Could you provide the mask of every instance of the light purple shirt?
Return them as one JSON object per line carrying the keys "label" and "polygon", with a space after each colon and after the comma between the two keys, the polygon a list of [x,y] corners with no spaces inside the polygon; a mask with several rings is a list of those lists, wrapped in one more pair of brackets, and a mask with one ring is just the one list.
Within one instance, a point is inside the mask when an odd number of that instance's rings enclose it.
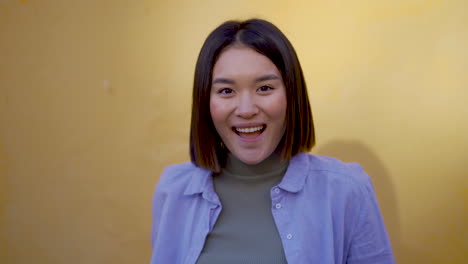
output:
{"label": "light purple shirt", "polygon": [[[288,263],[293,264],[319,263],[324,264],[380,264],[395,263],[389,241],[370,178],[357,163],[345,163],[333,158],[302,153],[295,156],[290,160],[289,166],[280,184],[271,189],[271,209],[283,246]],[[213,186],[212,172],[195,166],[191,162],[166,167],[157,186],[153,200],[153,224],[151,237],[152,247],[151,264],[194,264],[202,251],[206,237],[213,228],[222,206]]]}

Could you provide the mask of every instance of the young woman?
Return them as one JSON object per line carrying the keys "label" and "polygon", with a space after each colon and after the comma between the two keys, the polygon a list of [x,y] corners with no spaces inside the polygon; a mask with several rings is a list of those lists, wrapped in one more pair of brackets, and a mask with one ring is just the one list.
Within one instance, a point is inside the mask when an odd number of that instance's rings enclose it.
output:
{"label": "young woman", "polygon": [[200,52],[195,71],[190,139],[191,162],[167,167],[160,178],[153,200],[152,264],[220,264],[263,263],[267,264],[338,263],[394,263],[391,248],[370,179],[358,164],[348,164],[332,158],[307,154],[315,142],[313,122],[306,87],[298,58],[291,44],[278,28],[264,20],[253,19],[242,22],[228,21],[216,28],[207,38]]}

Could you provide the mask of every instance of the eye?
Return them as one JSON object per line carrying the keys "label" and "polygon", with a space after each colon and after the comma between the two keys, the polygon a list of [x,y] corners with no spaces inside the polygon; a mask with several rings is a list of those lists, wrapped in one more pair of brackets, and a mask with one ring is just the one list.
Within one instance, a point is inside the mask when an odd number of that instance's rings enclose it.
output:
{"label": "eye", "polygon": [[218,90],[218,94],[225,95],[230,95],[234,92],[233,89],[229,88],[222,88]]}
{"label": "eye", "polygon": [[266,93],[274,89],[274,88],[271,87],[266,85],[264,85],[260,87],[256,90],[261,93]]}

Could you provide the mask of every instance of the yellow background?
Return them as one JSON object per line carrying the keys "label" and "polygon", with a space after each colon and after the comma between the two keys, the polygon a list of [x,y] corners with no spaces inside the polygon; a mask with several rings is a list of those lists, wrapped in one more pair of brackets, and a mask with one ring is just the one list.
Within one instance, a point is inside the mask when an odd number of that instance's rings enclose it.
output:
{"label": "yellow background", "polygon": [[394,248],[398,263],[466,263],[467,255],[468,149],[468,2],[464,0],[364,0],[344,1],[250,0],[226,1],[210,0],[188,1],[104,1],[0,0],[0,210],[0,263],[148,263],[150,255],[151,196],[163,166],[188,160],[188,135],[193,74],[196,57],[207,34],[226,19],[258,17],[270,20],[282,29],[294,45],[301,61],[308,85],[317,132],[318,145],[313,152],[361,163],[372,177]]}

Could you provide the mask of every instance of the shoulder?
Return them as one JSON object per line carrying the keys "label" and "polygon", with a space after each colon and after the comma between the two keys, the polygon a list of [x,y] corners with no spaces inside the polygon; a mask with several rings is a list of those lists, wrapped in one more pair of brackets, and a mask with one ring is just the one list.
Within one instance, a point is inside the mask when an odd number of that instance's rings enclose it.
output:
{"label": "shoulder", "polygon": [[189,185],[193,178],[200,174],[206,173],[206,170],[200,168],[190,162],[186,162],[178,164],[170,165],[165,167],[161,175],[157,184],[157,191],[162,192],[173,192],[177,190],[183,191]]}
{"label": "shoulder", "polygon": [[[362,167],[357,163],[346,163],[336,158],[305,153],[301,153],[292,160],[291,165],[297,168],[295,172],[306,171],[306,185],[311,185],[309,184],[318,185],[325,184],[344,189],[358,191],[358,192],[371,186],[371,180]],[[297,162],[293,163],[295,158]]]}
{"label": "shoulder", "polygon": [[353,181],[367,181],[369,178],[360,164],[353,162],[349,163],[345,162],[333,157],[323,156],[311,154],[306,154],[309,160],[310,167],[312,171],[319,171],[328,172],[335,175],[340,176]]}
{"label": "shoulder", "polygon": [[311,203],[311,196],[313,201],[328,201],[324,204],[328,205],[330,210],[334,212],[334,215],[341,215],[343,219],[348,218],[355,222],[362,208],[373,208],[367,204],[375,202],[375,196],[372,183],[370,178],[359,164],[355,163],[347,163],[335,158],[310,154],[301,154],[293,158],[290,163],[291,171],[289,182],[293,182],[292,186],[297,188],[289,188],[293,191],[296,190],[300,193],[299,197],[308,203]]}
{"label": "shoulder", "polygon": [[186,163],[175,164],[166,166],[163,171],[160,178],[159,183],[160,184],[170,184],[181,180],[181,176],[183,178],[188,174],[190,174],[198,170],[199,168],[194,165],[193,163],[189,162],[184,162]]}

